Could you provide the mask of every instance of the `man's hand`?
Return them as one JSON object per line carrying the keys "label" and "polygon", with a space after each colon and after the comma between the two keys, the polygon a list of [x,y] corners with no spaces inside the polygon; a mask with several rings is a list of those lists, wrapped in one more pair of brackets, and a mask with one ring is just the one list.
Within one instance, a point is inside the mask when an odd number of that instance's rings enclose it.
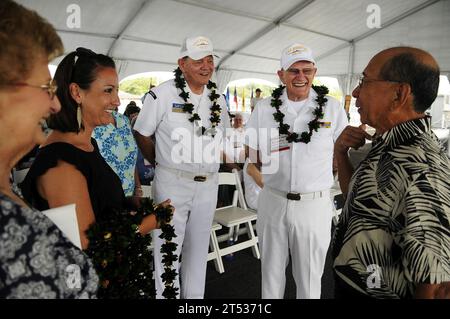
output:
{"label": "man's hand", "polygon": [[347,126],[342,132],[338,138],[335,142],[334,149],[334,165],[337,166],[337,171],[339,178],[339,183],[342,193],[345,199],[348,192],[348,187],[351,177],[353,173],[353,168],[349,160],[348,155],[348,151],[350,147],[357,149],[365,144],[365,139],[372,139],[372,137],[364,130],[366,125],[362,125],[358,127]]}
{"label": "man's hand", "polygon": [[365,140],[367,139],[371,140],[373,138],[365,130],[365,125],[358,126],[360,127],[347,126],[342,132],[338,138],[335,143],[335,152],[339,154],[347,154],[348,149],[351,147],[357,149],[365,144]]}
{"label": "man's hand", "polygon": [[416,287],[415,296],[416,299],[450,299],[450,282],[444,282],[440,284],[420,284]]}
{"label": "man's hand", "polygon": [[136,140],[137,144],[145,159],[150,162],[154,167],[155,165],[155,146],[151,137],[147,137],[142,135],[138,132],[134,130],[134,136]]}

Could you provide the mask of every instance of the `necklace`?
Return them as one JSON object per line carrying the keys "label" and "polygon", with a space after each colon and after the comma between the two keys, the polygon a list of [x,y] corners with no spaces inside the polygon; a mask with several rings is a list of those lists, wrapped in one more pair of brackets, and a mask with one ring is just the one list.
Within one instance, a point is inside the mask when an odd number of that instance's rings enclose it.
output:
{"label": "necklace", "polygon": [[287,142],[296,142],[294,143],[302,142],[306,144],[310,142],[313,131],[317,131],[320,125],[319,119],[323,119],[324,114],[323,107],[327,101],[326,95],[329,91],[326,86],[318,86],[312,85],[312,87],[318,95],[315,100],[318,105],[313,112],[315,118],[308,123],[308,127],[309,131],[304,131],[299,135],[298,133],[289,131],[290,125],[283,122],[285,114],[280,111],[280,107],[283,103],[280,98],[283,92],[285,86],[281,85],[279,87],[273,90],[272,95],[271,106],[275,108],[277,112],[273,113],[275,121],[279,123],[279,134],[287,134]]}
{"label": "necklace", "polygon": [[[215,83],[211,81],[208,81],[207,87],[211,92],[209,98],[212,103],[210,110],[210,116],[211,128],[208,130],[203,126],[201,126],[200,135],[204,135],[208,131],[210,131],[213,139],[216,133],[216,128],[220,122],[221,107],[217,103],[217,99],[221,96],[215,92],[217,88]],[[186,81],[184,77],[180,68],[174,69],[175,81],[175,86],[182,91],[179,95],[185,103],[183,109],[184,112],[191,114],[189,121],[194,123],[196,121],[201,122],[201,119],[198,113],[193,113],[194,109],[194,105],[188,102],[189,97],[189,93],[184,90],[186,86]]]}

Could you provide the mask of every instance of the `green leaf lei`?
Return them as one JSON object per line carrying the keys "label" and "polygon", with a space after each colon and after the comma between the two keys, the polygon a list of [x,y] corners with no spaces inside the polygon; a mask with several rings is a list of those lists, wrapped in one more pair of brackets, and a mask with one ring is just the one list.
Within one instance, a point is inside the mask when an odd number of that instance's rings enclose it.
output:
{"label": "green leaf lei", "polygon": [[308,123],[308,127],[309,131],[304,131],[299,135],[298,133],[289,131],[290,125],[283,122],[285,114],[280,111],[280,106],[283,104],[280,98],[283,92],[285,86],[281,85],[279,87],[273,90],[272,95],[271,106],[275,108],[277,112],[273,113],[275,121],[279,123],[279,134],[287,134],[287,142],[302,142],[306,144],[310,142],[313,131],[317,131],[320,126],[319,119],[323,119],[324,114],[323,107],[327,101],[326,95],[330,92],[326,86],[319,86],[311,85],[318,95],[315,100],[319,106],[313,110],[313,115],[316,117]]}
{"label": "green leaf lei", "polygon": [[[175,80],[175,86],[182,91],[179,95],[185,103],[183,109],[184,112],[191,114],[189,121],[193,122],[201,119],[198,113],[193,113],[194,108],[193,104],[188,102],[189,97],[189,93],[184,90],[186,86],[186,82],[183,76],[181,69],[179,67],[174,70]],[[215,83],[211,81],[208,81],[207,87],[211,92],[209,98],[212,103],[210,110],[210,117],[212,136],[213,138],[215,135],[215,127],[217,127],[220,122],[221,107],[217,103],[217,99],[221,96],[215,92],[217,88]],[[201,134],[204,135],[207,130],[203,125],[201,128]]]}
{"label": "green leaf lei", "polygon": [[177,256],[172,253],[176,250],[177,244],[171,242],[172,238],[176,237],[173,226],[169,224],[172,217],[172,209],[168,207],[154,206],[152,200],[144,197],[141,201],[141,207],[135,212],[131,212],[114,210],[108,214],[108,218],[96,221],[86,232],[89,240],[89,246],[86,252],[90,257],[99,277],[100,283],[97,297],[107,299],[149,299],[155,297],[155,289],[151,265],[153,261],[150,249],[151,241],[151,234],[141,235],[138,228],[145,216],[155,214],[162,231],[160,238],[165,238],[166,242],[161,249],[165,270],[162,276],[165,287],[163,296],[168,299],[176,298],[178,288],[173,287],[177,271],[172,269],[173,261],[177,260]]}

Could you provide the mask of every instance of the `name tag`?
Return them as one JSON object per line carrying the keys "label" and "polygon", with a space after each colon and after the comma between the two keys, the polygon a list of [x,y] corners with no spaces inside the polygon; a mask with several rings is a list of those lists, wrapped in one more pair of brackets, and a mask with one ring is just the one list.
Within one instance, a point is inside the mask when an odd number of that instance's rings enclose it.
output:
{"label": "name tag", "polygon": [[287,141],[287,136],[286,134],[282,134],[278,137],[274,138],[271,139],[271,153],[285,151],[290,149],[290,144],[292,144]]}
{"label": "name tag", "polygon": [[320,126],[320,127],[325,128],[331,128],[331,122],[318,122]]}
{"label": "name tag", "polygon": [[172,106],[172,112],[181,113],[186,113],[183,110],[184,104],[178,103],[173,103]]}

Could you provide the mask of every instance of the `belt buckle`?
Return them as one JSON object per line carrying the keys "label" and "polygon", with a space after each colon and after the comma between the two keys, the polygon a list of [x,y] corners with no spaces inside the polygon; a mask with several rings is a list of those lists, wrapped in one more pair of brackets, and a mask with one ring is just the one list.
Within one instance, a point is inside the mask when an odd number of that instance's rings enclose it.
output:
{"label": "belt buckle", "polygon": [[298,201],[301,199],[301,195],[298,193],[289,193],[286,195],[287,199],[291,200]]}
{"label": "belt buckle", "polygon": [[206,176],[202,176],[198,175],[200,176],[195,176],[194,179],[194,181],[201,182],[205,182],[207,178]]}

